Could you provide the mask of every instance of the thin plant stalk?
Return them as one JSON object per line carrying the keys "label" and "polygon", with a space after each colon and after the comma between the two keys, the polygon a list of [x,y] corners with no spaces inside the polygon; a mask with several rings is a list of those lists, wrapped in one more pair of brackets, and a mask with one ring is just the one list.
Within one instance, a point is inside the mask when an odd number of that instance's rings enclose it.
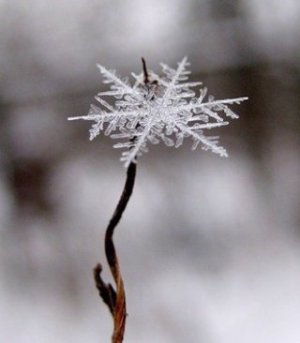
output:
{"label": "thin plant stalk", "polygon": [[[107,284],[103,281],[101,276],[102,268],[101,264],[97,264],[94,270],[94,278],[96,286],[102,299],[109,309],[112,315],[114,324],[112,339],[112,343],[122,343],[124,335],[126,323],[126,318],[127,314],[126,309],[126,297],[124,284],[116,251],[113,240],[114,231],[119,222],[132,194],[135,181],[136,171],[136,162],[131,162],[128,167],[127,172],[127,176],[123,191],[116,208],[106,230],[105,239],[105,253],[116,287],[116,291],[111,284]],[[149,84],[149,75],[147,69],[146,63],[144,58],[142,58],[143,71],[144,75],[144,83],[145,85]],[[135,137],[132,140],[134,143]]]}
{"label": "thin plant stalk", "polygon": [[119,343],[123,342],[126,320],[126,300],[125,289],[118,258],[113,240],[114,231],[121,218],[124,211],[127,205],[133,190],[136,173],[136,163],[132,162],[127,169],[127,176],[124,188],[122,194],[115,210],[106,230],[105,239],[105,253],[116,287],[115,291],[111,284],[107,284],[103,281],[101,275],[102,267],[99,263],[94,269],[94,278],[96,286],[102,299],[109,309],[112,315],[114,324],[112,339],[112,343]]}

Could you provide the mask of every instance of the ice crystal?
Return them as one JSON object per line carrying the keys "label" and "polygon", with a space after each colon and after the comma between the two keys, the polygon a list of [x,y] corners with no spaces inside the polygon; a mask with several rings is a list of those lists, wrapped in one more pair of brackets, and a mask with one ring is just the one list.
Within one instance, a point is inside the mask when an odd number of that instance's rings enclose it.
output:
{"label": "ice crystal", "polygon": [[[198,96],[192,88],[203,85],[202,83],[188,81],[188,76],[191,72],[186,69],[189,65],[186,56],[178,65],[176,70],[162,63],[162,77],[149,70],[146,82],[144,73],[138,75],[132,74],[135,81],[131,86],[129,81],[118,76],[114,70],[107,69],[101,65],[98,66],[106,84],[110,84],[110,90],[98,93],[95,99],[99,102],[100,106],[91,105],[88,115],[67,118],[72,121],[80,119],[94,121],[90,131],[90,140],[92,140],[103,131],[105,135],[122,141],[114,145],[115,148],[124,148],[121,160],[127,168],[131,162],[136,162],[137,157],[148,151],[148,143],[157,144],[162,141],[168,146],[178,147],[183,144],[184,139],[190,137],[193,141],[192,149],[196,149],[199,143],[204,150],[209,150],[222,156],[227,156],[226,150],[218,144],[218,137],[204,135],[204,130],[224,126],[229,123],[221,117],[236,119],[238,115],[231,110],[227,105],[238,104],[248,98],[244,97],[221,100],[216,100],[211,96],[207,96],[207,88],[200,88]],[[113,105],[102,98],[112,97],[116,99]]]}

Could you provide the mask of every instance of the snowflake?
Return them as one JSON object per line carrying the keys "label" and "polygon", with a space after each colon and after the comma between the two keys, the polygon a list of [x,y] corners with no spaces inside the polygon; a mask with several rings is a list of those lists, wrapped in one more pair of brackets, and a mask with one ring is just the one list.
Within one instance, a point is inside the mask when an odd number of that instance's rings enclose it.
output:
{"label": "snowflake", "polygon": [[[207,88],[200,88],[198,96],[191,88],[201,86],[201,82],[188,82],[188,76],[191,72],[186,69],[189,64],[186,57],[178,65],[177,70],[161,63],[163,75],[162,77],[151,71],[147,72],[144,64],[144,72],[138,75],[131,73],[135,81],[131,86],[129,81],[118,76],[114,70],[109,70],[101,65],[98,66],[106,84],[110,84],[110,90],[99,93],[95,98],[100,104],[100,108],[92,104],[88,114],[84,116],[70,117],[69,120],[76,120],[81,119],[95,122],[90,130],[90,140],[92,140],[103,131],[105,135],[122,141],[114,145],[115,148],[125,148],[122,154],[121,160],[127,168],[131,162],[136,162],[137,157],[148,151],[148,143],[157,144],[162,141],[168,146],[180,147],[186,137],[190,137],[193,141],[192,150],[196,149],[199,143],[204,150],[209,150],[222,156],[227,156],[227,152],[223,147],[218,145],[218,137],[204,135],[204,130],[229,125],[221,116],[234,119],[239,117],[227,105],[237,104],[249,98],[245,97],[221,100],[216,100],[211,96],[207,96]],[[102,97],[112,97],[116,99],[113,106]]]}

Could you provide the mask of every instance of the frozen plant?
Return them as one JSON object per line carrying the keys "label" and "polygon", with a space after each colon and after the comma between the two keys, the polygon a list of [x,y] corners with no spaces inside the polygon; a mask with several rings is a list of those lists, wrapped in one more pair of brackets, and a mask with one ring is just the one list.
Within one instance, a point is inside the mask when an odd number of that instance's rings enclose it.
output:
{"label": "frozen plant", "polygon": [[[148,151],[148,143],[158,144],[161,140],[168,146],[178,147],[183,144],[184,139],[190,137],[193,141],[192,149],[196,149],[199,143],[204,150],[209,150],[222,156],[227,156],[226,150],[218,144],[218,136],[206,136],[203,131],[226,125],[229,123],[222,117],[235,119],[239,117],[227,105],[237,104],[248,99],[244,97],[220,100],[216,100],[211,96],[207,96],[207,88],[200,88],[198,95],[192,88],[203,85],[201,82],[192,82],[187,79],[190,72],[187,68],[189,64],[186,56],[178,64],[177,69],[171,68],[165,64],[161,64],[163,76],[158,75],[152,71],[147,70],[143,59],[144,72],[138,75],[132,74],[135,81],[131,86],[129,81],[118,76],[114,70],[107,69],[101,65],[98,66],[106,84],[110,84],[110,90],[101,92],[95,97],[101,106],[92,105],[87,115],[67,118],[71,120],[81,119],[95,122],[90,130],[90,140],[92,140],[103,131],[105,135],[122,141],[114,145],[115,148],[121,148],[125,149],[122,154],[121,160],[127,168],[131,162],[136,162],[136,158]],[[102,97],[112,97],[116,99],[113,106]]]}
{"label": "frozen plant", "polygon": [[[105,253],[115,284],[115,288],[109,283],[104,282],[101,275],[102,265],[98,263],[94,269],[94,276],[95,284],[100,296],[112,314],[114,325],[112,337],[112,343],[123,343],[127,313],[125,289],[117,254],[113,240],[114,231],[127,205],[133,190],[136,173],[136,159],[147,151],[148,142],[156,144],[162,141],[168,146],[180,147],[186,137],[192,137],[194,150],[200,144],[203,150],[209,150],[222,156],[227,156],[226,150],[218,144],[218,137],[204,135],[204,130],[223,126],[229,123],[223,118],[239,118],[227,105],[238,104],[248,98],[244,97],[222,100],[216,100],[211,96],[207,96],[207,88],[200,88],[198,96],[191,88],[200,86],[202,82],[191,82],[187,80],[190,73],[186,68],[189,64],[186,57],[178,65],[177,69],[173,69],[162,63],[163,77],[147,70],[145,61],[143,58],[143,72],[138,75],[132,74],[135,80],[134,84],[130,85],[128,81],[119,77],[115,72],[98,64],[100,71],[104,77],[104,82],[111,85],[110,90],[99,93],[96,98],[101,107],[92,105],[87,116],[72,117],[68,120],[91,120],[95,122],[90,130],[90,140],[94,139],[102,131],[113,138],[122,140],[113,147],[124,148],[121,159],[127,169],[127,176],[124,188],[119,201],[106,229],[105,238]],[[116,99],[113,105],[104,100],[105,96],[111,96]]]}

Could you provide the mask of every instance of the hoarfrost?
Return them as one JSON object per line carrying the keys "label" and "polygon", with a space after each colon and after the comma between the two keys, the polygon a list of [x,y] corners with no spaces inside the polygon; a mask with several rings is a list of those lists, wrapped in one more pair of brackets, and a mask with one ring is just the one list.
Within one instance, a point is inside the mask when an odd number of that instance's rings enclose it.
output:
{"label": "hoarfrost", "polygon": [[[99,102],[100,106],[91,105],[88,115],[67,118],[71,120],[89,120],[95,122],[90,129],[90,141],[103,131],[105,135],[122,140],[113,147],[126,149],[122,152],[121,160],[127,168],[131,162],[136,162],[137,157],[148,151],[148,143],[157,144],[162,141],[168,146],[178,147],[182,145],[185,138],[191,137],[193,142],[192,149],[196,149],[199,144],[203,150],[209,150],[224,157],[228,156],[226,150],[218,144],[218,136],[205,136],[204,131],[223,126],[228,125],[228,121],[223,118],[235,119],[239,117],[227,105],[238,104],[248,99],[245,97],[220,100],[216,100],[211,96],[207,96],[207,88],[200,88],[198,97],[193,88],[201,85],[201,82],[188,82],[188,76],[191,72],[186,68],[190,65],[185,56],[175,69],[161,63],[163,76],[160,76],[149,70],[149,82],[145,83],[143,73],[138,75],[132,74],[135,82],[132,86],[128,80],[118,76],[114,70],[110,70],[100,65],[97,66],[104,78],[104,83],[110,85],[110,90],[98,93],[95,99]],[[111,97],[115,98],[114,106],[110,104],[102,97]]]}

